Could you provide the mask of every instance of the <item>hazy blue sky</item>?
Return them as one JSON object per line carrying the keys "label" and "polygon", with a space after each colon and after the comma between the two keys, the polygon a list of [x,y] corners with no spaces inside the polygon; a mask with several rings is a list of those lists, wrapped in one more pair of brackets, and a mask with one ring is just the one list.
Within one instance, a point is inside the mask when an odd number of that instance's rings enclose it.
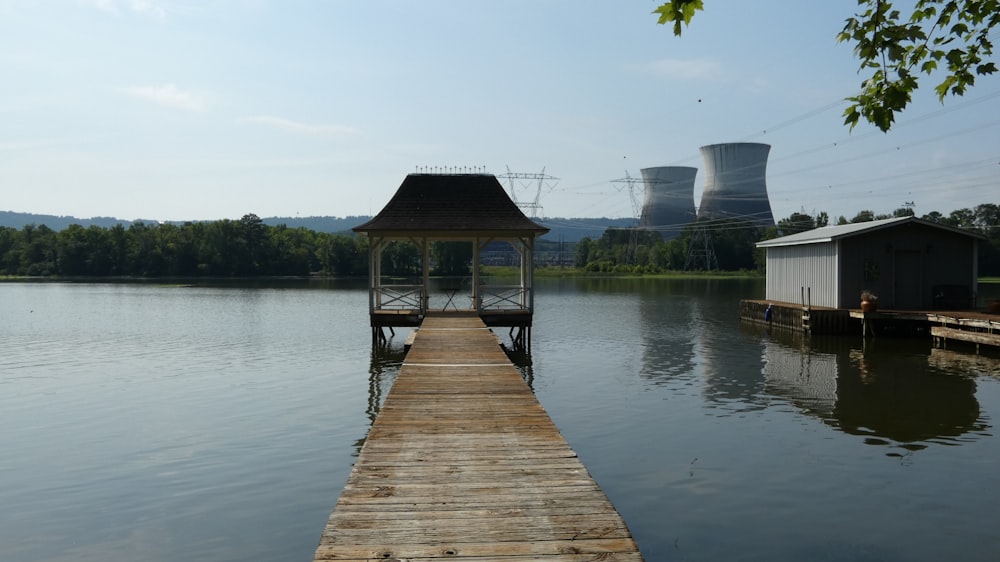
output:
{"label": "hazy blue sky", "polygon": [[[860,80],[851,48],[834,40],[844,21],[857,8],[856,0],[711,0],[681,39],[650,15],[657,2],[640,0],[366,1],[244,0],[0,0],[0,210],[66,215],[171,220],[237,218],[250,211],[261,216],[357,215],[378,212],[406,175],[420,167],[480,167],[491,173],[544,171],[560,180],[545,184],[540,201],[546,216],[631,216],[633,211],[625,183],[613,182],[646,167],[672,165],[702,166],[700,145],[748,140],[772,144],[766,181],[776,219],[800,210],[851,216],[863,208],[886,213],[911,200],[920,214],[1000,201],[1000,78],[983,79],[967,96],[938,103],[926,78],[923,92],[889,135],[861,125],[851,133],[842,124],[843,99],[856,91]],[[534,184],[518,188],[521,200],[534,197]],[[704,177],[700,169],[694,194],[697,202]]]}

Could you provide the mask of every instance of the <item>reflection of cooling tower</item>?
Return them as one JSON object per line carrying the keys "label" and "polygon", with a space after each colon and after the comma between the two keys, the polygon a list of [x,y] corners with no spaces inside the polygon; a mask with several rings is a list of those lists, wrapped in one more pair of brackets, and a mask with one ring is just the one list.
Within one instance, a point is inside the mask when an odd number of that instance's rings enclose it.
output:
{"label": "reflection of cooling tower", "polygon": [[638,227],[656,230],[660,232],[664,240],[669,240],[677,236],[683,227],[695,219],[695,211],[693,193],[697,168],[672,166],[673,167],[654,167],[641,169],[645,190],[644,200]]}
{"label": "reflection of cooling tower", "polygon": [[733,218],[751,221],[762,226],[774,226],[774,221],[766,189],[766,166],[770,145],[757,143],[725,143],[700,147],[705,167],[705,183],[698,215],[699,219],[710,219]]}

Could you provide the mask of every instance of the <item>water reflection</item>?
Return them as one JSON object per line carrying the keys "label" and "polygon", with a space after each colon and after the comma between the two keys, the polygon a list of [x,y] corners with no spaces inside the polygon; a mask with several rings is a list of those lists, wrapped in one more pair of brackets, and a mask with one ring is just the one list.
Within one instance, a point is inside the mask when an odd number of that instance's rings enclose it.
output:
{"label": "water reflection", "polygon": [[[973,379],[960,375],[929,371],[927,356],[883,349],[876,351],[870,346],[865,352],[853,348],[845,358],[851,363],[845,366],[837,380],[837,401],[833,414],[841,429],[847,433],[869,437],[868,443],[887,444],[879,438],[891,439],[909,449],[926,448],[925,442],[941,442],[958,443],[955,439],[971,432],[981,432],[989,426],[980,421],[980,406],[975,397],[976,385]],[[844,355],[837,355],[840,362],[845,360]]]}
{"label": "water reflection", "polygon": [[534,371],[531,353],[525,349],[516,349],[504,345],[503,348],[506,354],[528,386],[534,393]]}
{"label": "water reflection", "polygon": [[[404,339],[391,339],[385,345],[372,345],[369,372],[368,404],[366,410],[366,415],[369,421],[368,430],[379,414],[381,406],[384,402],[386,392],[399,373],[400,368],[405,358]],[[354,451],[353,456],[358,456],[367,438],[367,430],[365,435],[354,442]]]}
{"label": "water reflection", "polygon": [[682,379],[690,379],[695,370],[696,343],[701,337],[700,328],[703,323],[700,309],[701,299],[692,299],[685,295],[683,284],[665,283],[659,286],[644,286],[639,289],[639,326],[643,341],[641,376],[658,385],[665,384]]}
{"label": "water reflection", "polygon": [[[970,358],[936,353],[925,340],[897,339],[879,339],[862,348],[862,342],[853,338],[812,336],[807,338],[795,333],[777,332],[763,337],[765,362],[762,371],[767,383],[766,394],[792,402],[803,411],[848,434],[866,437],[865,442],[874,445],[893,445],[912,451],[923,449],[933,443],[954,445],[980,439],[990,427],[984,419],[976,394],[976,382],[964,366]],[[754,331],[759,329],[747,325],[744,330]]]}
{"label": "water reflection", "polygon": [[990,376],[1000,378],[1000,356],[997,352],[982,348],[979,353],[961,352],[940,348],[932,348],[928,359],[929,367],[946,373],[957,369],[983,376]]}
{"label": "water reflection", "polygon": [[761,345],[755,338],[737,342],[738,335],[732,312],[738,305],[741,295],[754,294],[759,284],[758,280],[677,279],[657,282],[634,288],[639,294],[639,315],[643,350],[642,376],[658,384],[701,384],[704,401],[729,411],[742,411],[765,408],[767,401],[762,396],[765,381],[759,367],[762,350],[751,349]]}

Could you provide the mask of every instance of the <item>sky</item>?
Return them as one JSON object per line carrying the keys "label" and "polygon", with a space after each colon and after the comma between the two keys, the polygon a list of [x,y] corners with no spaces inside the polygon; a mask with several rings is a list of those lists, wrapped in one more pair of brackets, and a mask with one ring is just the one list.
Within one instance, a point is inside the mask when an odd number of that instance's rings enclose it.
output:
{"label": "sky", "polygon": [[856,93],[862,80],[850,45],[835,41],[844,21],[858,9],[856,0],[805,2],[786,0],[709,0],[681,38],[657,23],[652,0],[421,0],[0,0],[0,210],[79,217],[109,216],[131,220],[214,220],[254,213],[262,217],[375,215],[409,173],[429,171],[542,174],[551,179],[500,179],[519,202],[536,201],[547,217],[631,217],[642,195],[641,168],[678,165],[699,167],[694,196],[697,205],[705,181],[700,146],[731,141],[771,144],[765,183],[776,220],[798,211],[852,217],[863,209],[886,214],[910,202],[918,215],[1000,201],[1000,77],[980,78],[966,96],[937,101],[933,77],[921,79],[922,90],[887,135],[863,123],[852,131],[843,124],[844,98]]}

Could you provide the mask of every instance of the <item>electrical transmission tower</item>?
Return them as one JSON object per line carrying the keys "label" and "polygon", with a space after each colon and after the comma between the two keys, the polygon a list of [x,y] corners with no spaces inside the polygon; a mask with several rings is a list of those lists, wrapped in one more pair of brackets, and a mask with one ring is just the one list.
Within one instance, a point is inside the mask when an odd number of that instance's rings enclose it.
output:
{"label": "electrical transmission tower", "polygon": [[[550,191],[554,188],[559,178],[551,176],[545,174],[545,168],[543,167],[541,173],[519,173],[511,172],[508,165],[506,174],[501,174],[499,178],[508,180],[511,198],[517,206],[523,210],[530,218],[535,219],[542,215],[542,208],[540,201],[543,189]],[[534,187],[534,196],[525,199],[524,195]],[[522,195],[517,194],[520,189]]]}
{"label": "electrical transmission tower", "polygon": [[[629,265],[635,265],[638,242],[638,226],[641,214],[642,204],[636,186],[641,180],[630,176],[627,170],[625,177],[617,180],[613,180],[613,183],[623,185],[628,191],[632,205],[633,217],[637,223],[630,228],[629,237],[629,241],[624,259],[625,263]],[[615,187],[621,192],[621,188]]]}
{"label": "electrical transmission tower", "polygon": [[684,271],[699,270],[710,271],[718,269],[718,263],[711,237],[706,224],[713,221],[696,221],[692,227],[692,235],[689,241],[687,254],[684,267]]}

